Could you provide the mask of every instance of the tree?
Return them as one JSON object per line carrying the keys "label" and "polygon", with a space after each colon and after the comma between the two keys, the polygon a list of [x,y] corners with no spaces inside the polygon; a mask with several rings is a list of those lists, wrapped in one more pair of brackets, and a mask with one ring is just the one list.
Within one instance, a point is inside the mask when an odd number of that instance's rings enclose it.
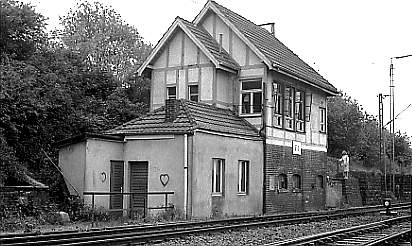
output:
{"label": "tree", "polygon": [[62,28],[56,31],[57,36],[65,46],[77,53],[82,54],[84,59],[90,66],[95,65],[99,66],[104,70],[112,72],[122,85],[127,86],[128,82],[147,55],[151,48],[150,46],[144,43],[136,28],[125,23],[119,14],[115,12],[112,8],[105,6],[98,2],[91,3],[87,2],[81,2],[77,4],[76,9],[72,9],[68,14],[60,18]]}
{"label": "tree", "polygon": [[35,12],[33,8],[30,4],[18,2],[13,0],[0,0],[0,52],[3,60],[7,57],[20,60],[30,57],[35,51],[38,46],[46,41],[46,34],[44,30],[45,22],[44,23],[45,18],[40,14]]}

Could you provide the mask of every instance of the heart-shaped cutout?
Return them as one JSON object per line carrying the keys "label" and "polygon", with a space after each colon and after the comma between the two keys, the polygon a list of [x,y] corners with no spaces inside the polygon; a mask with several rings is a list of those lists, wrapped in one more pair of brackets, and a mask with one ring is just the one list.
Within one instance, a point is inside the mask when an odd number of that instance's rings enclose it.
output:
{"label": "heart-shaped cutout", "polygon": [[168,184],[169,180],[169,175],[167,174],[160,174],[160,181],[164,187]]}

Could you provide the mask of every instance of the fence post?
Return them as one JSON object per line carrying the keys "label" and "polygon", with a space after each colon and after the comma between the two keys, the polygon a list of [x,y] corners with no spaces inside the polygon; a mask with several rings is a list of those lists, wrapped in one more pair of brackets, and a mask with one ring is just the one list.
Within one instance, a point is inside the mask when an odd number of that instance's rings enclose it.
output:
{"label": "fence post", "polygon": [[130,215],[129,214],[130,218],[130,219],[134,219],[133,209],[134,193],[131,193],[131,200],[129,204],[130,204],[130,213],[129,211]]}
{"label": "fence post", "polygon": [[146,198],[144,198],[144,202],[143,213],[143,218],[146,218],[146,210],[147,202]]}
{"label": "fence post", "polygon": [[165,193],[165,211],[167,211],[168,205],[168,193]]}
{"label": "fence post", "polygon": [[94,206],[95,202],[95,195],[96,194],[92,193],[92,227],[94,227],[95,217],[95,212],[94,208],[95,204]]}

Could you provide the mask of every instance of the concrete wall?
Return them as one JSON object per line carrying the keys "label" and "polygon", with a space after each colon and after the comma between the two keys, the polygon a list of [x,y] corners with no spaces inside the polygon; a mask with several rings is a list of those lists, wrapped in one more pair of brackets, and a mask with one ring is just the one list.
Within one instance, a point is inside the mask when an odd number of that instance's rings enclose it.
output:
{"label": "concrete wall", "polygon": [[[196,132],[193,138],[193,163],[191,167],[192,178],[191,182],[192,192],[192,217],[211,217],[213,209],[212,204],[212,158],[220,158],[225,159],[225,186],[224,195],[221,199],[220,206],[221,215],[245,215],[260,214],[262,211],[262,187],[263,177],[262,142],[215,135],[200,132]],[[250,160],[250,174],[249,195],[238,195],[238,160]]]}
{"label": "concrete wall", "polygon": [[81,197],[82,197],[84,189],[85,179],[85,174],[86,152],[86,141],[73,144],[62,147],[59,150],[59,164],[58,164],[65,176],[65,180],[67,188],[68,188],[71,195],[78,195],[71,185],[73,185],[78,192],[79,192]]}
{"label": "concrete wall", "polygon": [[[184,171],[183,167],[184,143],[182,135],[167,135],[163,136],[157,135],[151,136],[137,136],[129,138],[125,144],[124,154],[125,168],[125,192],[130,192],[130,161],[148,161],[148,191],[173,191],[176,193],[169,197],[169,202],[174,204],[176,208],[182,211],[183,209],[183,175]],[[148,207],[158,207],[164,205],[164,196],[160,195],[148,196]],[[167,174],[169,177],[169,181],[166,186],[163,186],[160,180],[160,174]],[[124,206],[127,208],[129,207],[129,200],[126,199]],[[161,210],[148,211],[154,213],[161,211]]]}

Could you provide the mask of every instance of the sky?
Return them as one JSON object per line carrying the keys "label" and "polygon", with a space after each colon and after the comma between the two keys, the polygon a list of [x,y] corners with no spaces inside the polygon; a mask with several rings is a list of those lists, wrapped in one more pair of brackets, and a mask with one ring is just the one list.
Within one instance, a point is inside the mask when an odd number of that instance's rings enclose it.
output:
{"label": "sky", "polygon": [[[326,0],[252,0],[216,0],[216,2],[234,11],[257,24],[275,22],[276,37],[281,41],[303,60],[310,65],[337,88],[356,100],[368,114],[378,116],[378,93],[389,94],[389,70],[391,58],[408,55],[412,55],[412,0],[395,0],[391,1],[379,0],[346,0],[342,1]],[[205,4],[207,0],[175,0],[171,1],[163,0],[96,0],[112,7],[129,24],[135,26],[145,41],[155,45],[172,23],[176,16],[192,21]],[[393,60],[394,72],[395,114],[402,112],[395,121],[395,129],[412,136],[412,106],[408,107],[412,102],[412,57]],[[51,30],[59,26],[59,17],[64,15],[75,6],[76,0],[57,1],[53,0],[23,0],[33,4],[36,10],[48,18],[48,28]],[[389,122],[389,98],[384,99],[384,122]]]}

